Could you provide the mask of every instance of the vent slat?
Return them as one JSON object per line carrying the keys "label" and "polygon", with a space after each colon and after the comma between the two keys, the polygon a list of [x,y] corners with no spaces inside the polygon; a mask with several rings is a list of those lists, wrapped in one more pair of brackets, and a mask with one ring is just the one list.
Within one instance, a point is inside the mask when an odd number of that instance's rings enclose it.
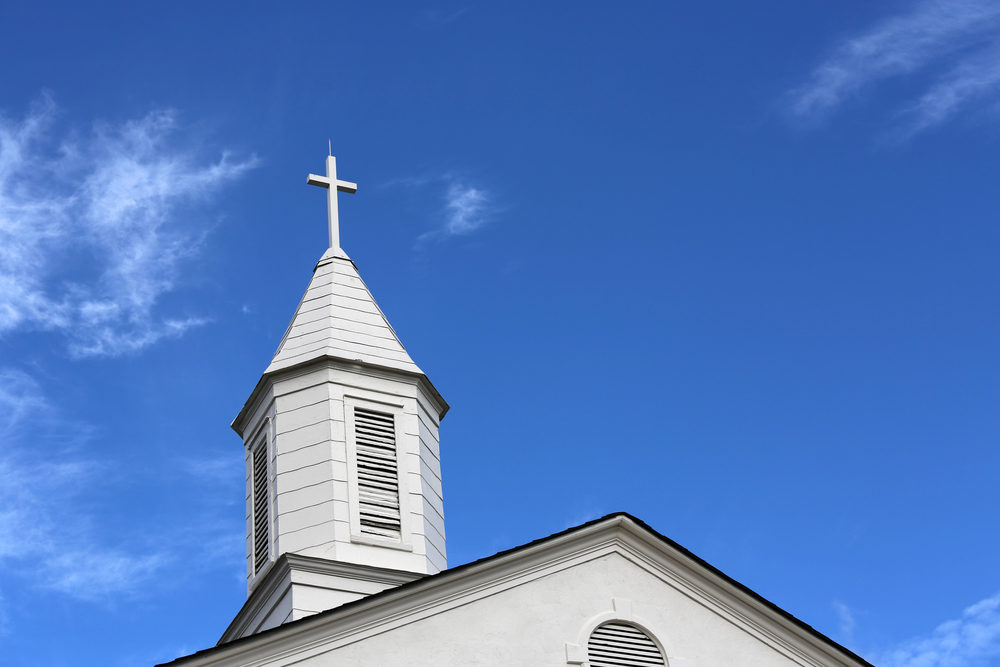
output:
{"label": "vent slat", "polygon": [[381,453],[374,453],[360,449],[357,453],[359,460],[374,466],[395,466],[395,457],[394,452],[388,455]]}
{"label": "vent slat", "polygon": [[616,622],[610,622],[601,625],[593,631],[588,642],[588,658],[592,667],[648,667],[666,664],[659,648],[647,634],[635,626]]}
{"label": "vent slat", "polygon": [[401,538],[401,516],[399,502],[399,487],[394,415],[376,412],[362,408],[354,408],[354,430],[360,523],[361,533],[397,540]]}
{"label": "vent slat", "polygon": [[394,442],[374,442],[358,437],[357,442],[359,448],[364,448],[373,452],[394,452]]}
{"label": "vent slat", "polygon": [[394,435],[393,431],[379,427],[374,427],[363,424],[357,424],[357,434],[358,434],[364,437],[376,440],[387,441],[394,439]]}

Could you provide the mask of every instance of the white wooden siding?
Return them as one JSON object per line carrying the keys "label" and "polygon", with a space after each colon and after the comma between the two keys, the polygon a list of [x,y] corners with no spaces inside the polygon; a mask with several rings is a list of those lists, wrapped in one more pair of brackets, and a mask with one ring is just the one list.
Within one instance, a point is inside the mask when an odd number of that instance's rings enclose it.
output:
{"label": "white wooden siding", "polygon": [[267,371],[273,371],[315,358],[320,358],[327,355],[416,372],[421,372],[409,356],[358,274],[353,262],[345,258],[328,257],[320,262]]}

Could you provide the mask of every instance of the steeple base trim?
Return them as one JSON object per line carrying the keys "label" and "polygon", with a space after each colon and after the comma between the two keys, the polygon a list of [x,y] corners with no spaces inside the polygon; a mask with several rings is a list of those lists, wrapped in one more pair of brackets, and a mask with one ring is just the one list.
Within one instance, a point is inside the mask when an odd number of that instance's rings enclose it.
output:
{"label": "steeple base trim", "polygon": [[258,583],[244,605],[219,640],[219,645],[279,626],[286,622],[300,619],[426,576],[412,572],[341,562],[289,553],[284,553],[273,565]]}

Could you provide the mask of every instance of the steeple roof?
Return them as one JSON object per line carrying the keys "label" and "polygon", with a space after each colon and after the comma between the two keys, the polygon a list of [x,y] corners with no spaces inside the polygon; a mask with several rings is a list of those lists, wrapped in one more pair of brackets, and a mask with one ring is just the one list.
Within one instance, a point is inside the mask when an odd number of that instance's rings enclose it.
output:
{"label": "steeple roof", "polygon": [[421,374],[421,370],[412,360],[361,278],[355,265],[342,250],[330,248],[317,263],[311,282],[305,292],[266,372],[271,373],[308,361],[331,357]]}

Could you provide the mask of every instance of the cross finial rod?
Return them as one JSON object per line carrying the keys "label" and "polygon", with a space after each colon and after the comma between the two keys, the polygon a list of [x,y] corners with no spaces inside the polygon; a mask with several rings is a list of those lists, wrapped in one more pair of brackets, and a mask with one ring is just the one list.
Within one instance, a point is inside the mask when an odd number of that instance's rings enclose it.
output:
{"label": "cross finial rod", "polygon": [[339,212],[337,192],[355,193],[357,189],[357,184],[337,179],[336,159],[332,154],[332,141],[328,141],[330,152],[326,160],[326,177],[310,173],[307,178],[307,184],[323,187],[328,190],[328,220],[330,248],[341,251],[339,233]]}

